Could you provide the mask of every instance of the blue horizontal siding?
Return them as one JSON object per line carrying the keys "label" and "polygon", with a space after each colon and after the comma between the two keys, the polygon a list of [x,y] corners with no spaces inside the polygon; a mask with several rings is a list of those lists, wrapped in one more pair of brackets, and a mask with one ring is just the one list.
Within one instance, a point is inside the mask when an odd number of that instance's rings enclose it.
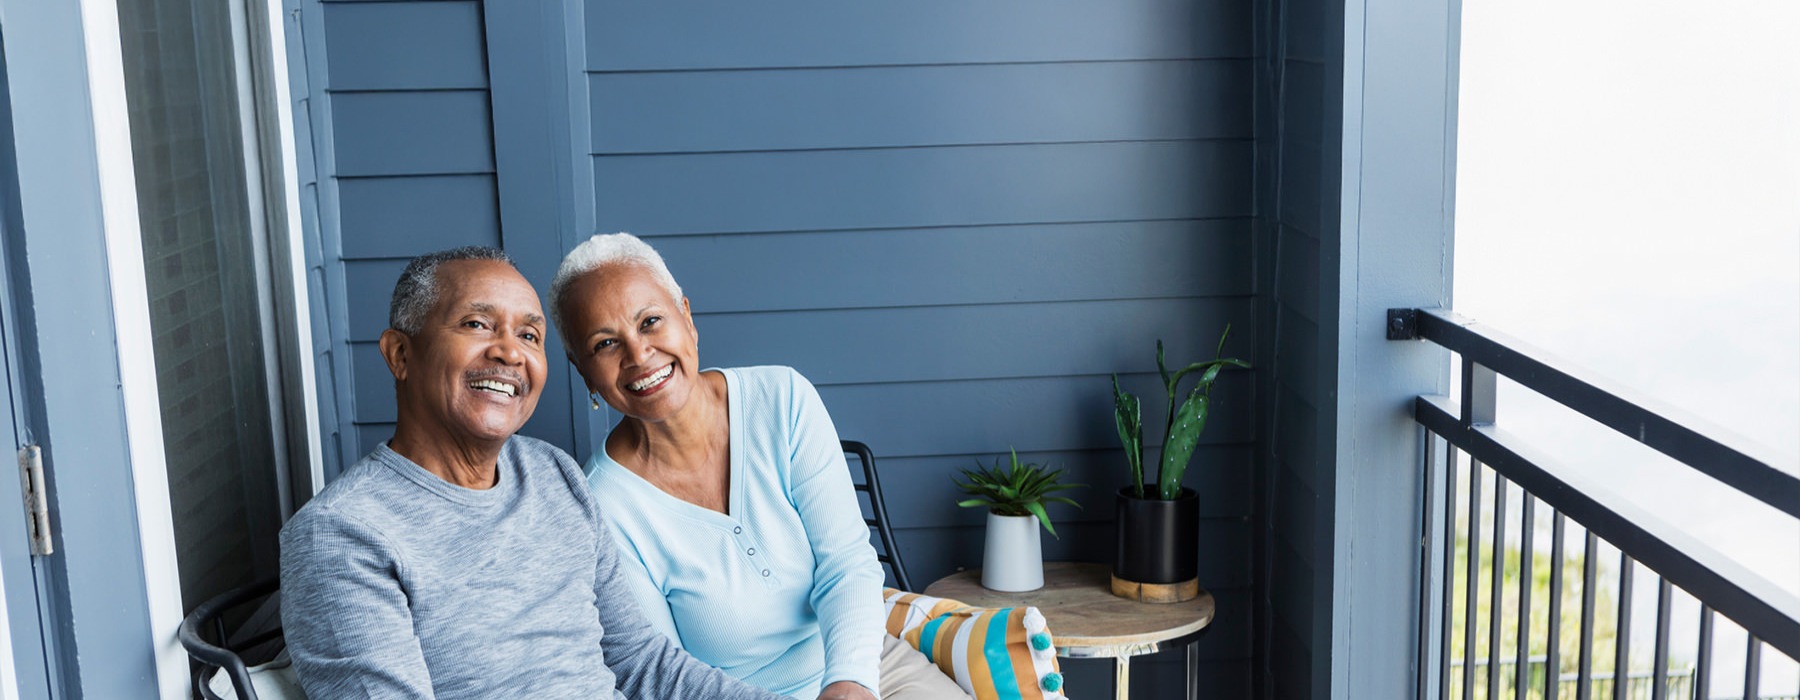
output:
{"label": "blue horizontal siding", "polygon": [[[1123,140],[1174,140],[1251,137],[1251,73],[1245,60],[910,66],[793,71],[746,70],[673,73],[609,73],[589,75],[594,153],[692,152]],[[1217,115],[1209,120],[1191,118],[1203,109]],[[818,115],[812,119],[795,119],[796,114]]]}
{"label": "blue horizontal siding", "polygon": [[652,156],[604,156],[593,159],[599,228],[651,234],[773,231],[1242,217],[1251,215],[1250,141],[1204,141],[1196,142],[1136,142]]}
{"label": "blue horizontal siding", "polygon": [[[1250,257],[1251,233],[1248,218],[1221,220],[1154,221],[908,229],[669,237],[653,240],[697,310],[706,313],[807,309],[1248,295],[1253,289],[1250,267],[1241,263]],[[768,284],[769,271],[799,265],[805,271],[805,285]]]}
{"label": "blue horizontal siding", "polygon": [[[1049,451],[1106,448],[1118,443],[1113,420],[1110,381],[1106,375],[980,380],[821,387],[821,392],[841,433],[870,436],[894,453],[913,455],[989,453],[1009,444],[1033,451]],[[1252,399],[1249,371],[1224,375],[1215,391],[1216,409],[1202,444],[1232,444],[1254,440],[1254,429],[1248,413]],[[1121,376],[1121,386],[1143,397],[1161,386],[1155,375]]]}
{"label": "blue horizontal siding", "polygon": [[493,173],[493,153],[488,93],[484,90],[344,93],[333,96],[337,177]]}
{"label": "blue horizontal siding", "polygon": [[481,5],[471,0],[447,0],[428,2],[392,2],[357,4],[332,4],[324,6],[324,23],[328,37],[328,88],[333,91],[360,90],[412,90],[485,88],[488,84],[483,52]]}
{"label": "blue horizontal siding", "polygon": [[770,4],[747,4],[722,0],[686,3],[648,3],[629,0],[590,0],[586,3],[587,67],[591,70],[652,70],[709,68],[1179,59],[1250,57],[1250,4],[1239,0],[1050,0],[1035,2],[964,2],[957,0],[922,0],[900,3],[847,3],[816,0]]}
{"label": "blue horizontal siding", "polygon": [[[1010,446],[1002,444],[994,453],[919,457],[878,455],[878,466],[884,475],[935,475],[927,478],[893,478],[882,483],[891,522],[898,528],[934,527],[945,524],[980,526],[983,516],[979,509],[957,508],[955,502],[963,497],[950,478],[964,470],[992,464]],[[1112,447],[1048,452],[1020,452],[1019,458],[1064,471],[1063,481],[1087,486],[1063,493],[1081,505],[1079,509],[1054,505],[1055,522],[1109,522],[1114,516],[1117,488],[1129,480],[1123,452],[1115,442]],[[1244,518],[1253,514],[1251,494],[1254,448],[1249,445],[1208,445],[1197,449],[1185,481],[1196,488],[1201,516],[1209,518]],[[1160,451],[1148,445],[1145,456],[1153,465]]]}
{"label": "blue horizontal siding", "polygon": [[[457,175],[342,179],[338,184],[341,217],[344,223],[343,255],[346,259],[387,258],[406,258],[431,250],[466,245],[497,245],[499,241],[499,219],[494,177],[490,175]],[[403,264],[403,260],[395,264],[391,275],[384,275],[389,291]],[[380,289],[352,289],[351,299],[371,298],[357,292],[386,292]],[[359,307],[350,309],[353,320],[362,311]],[[357,270],[353,266],[349,273],[354,277]]]}
{"label": "blue horizontal siding", "polygon": [[[1187,299],[1165,299],[873,309],[869,310],[775,312],[695,316],[711,362],[738,365],[783,363],[806,368],[807,376],[817,385],[1080,375],[1102,368],[1119,372],[1154,372],[1154,346],[1159,337],[1165,340],[1170,362],[1210,358],[1218,341],[1214,330],[1235,322],[1238,329],[1253,325],[1253,309],[1249,297],[1200,303]],[[1159,321],[1174,315],[1186,315],[1192,322],[1168,327]],[[804,336],[825,341],[796,345],[788,339]]]}

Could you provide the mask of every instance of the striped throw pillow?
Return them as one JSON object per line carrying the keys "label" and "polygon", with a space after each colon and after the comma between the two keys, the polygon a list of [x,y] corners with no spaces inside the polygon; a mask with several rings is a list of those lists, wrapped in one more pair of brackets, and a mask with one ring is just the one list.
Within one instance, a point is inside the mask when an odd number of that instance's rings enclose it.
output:
{"label": "striped throw pillow", "polygon": [[887,632],[915,647],[977,700],[1067,700],[1061,693],[1062,682],[1052,640],[1043,616],[1035,607],[974,608],[957,601],[886,589],[884,593],[888,612]]}

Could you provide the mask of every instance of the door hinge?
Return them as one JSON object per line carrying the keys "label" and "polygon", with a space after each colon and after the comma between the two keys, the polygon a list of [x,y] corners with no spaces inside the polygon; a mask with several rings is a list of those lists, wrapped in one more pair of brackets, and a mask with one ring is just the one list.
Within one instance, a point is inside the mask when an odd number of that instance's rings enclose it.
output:
{"label": "door hinge", "polygon": [[54,551],[49,517],[48,498],[45,486],[41,448],[36,445],[28,445],[19,449],[18,456],[21,471],[23,499],[26,512],[26,524],[32,555],[37,556],[51,555]]}

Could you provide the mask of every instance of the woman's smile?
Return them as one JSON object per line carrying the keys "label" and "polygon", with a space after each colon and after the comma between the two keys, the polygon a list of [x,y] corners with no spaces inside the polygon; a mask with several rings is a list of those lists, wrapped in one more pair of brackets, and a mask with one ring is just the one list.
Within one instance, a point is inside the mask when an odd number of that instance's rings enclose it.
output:
{"label": "woman's smile", "polygon": [[670,364],[638,380],[627,385],[627,390],[639,396],[647,396],[662,388],[673,372],[674,365]]}

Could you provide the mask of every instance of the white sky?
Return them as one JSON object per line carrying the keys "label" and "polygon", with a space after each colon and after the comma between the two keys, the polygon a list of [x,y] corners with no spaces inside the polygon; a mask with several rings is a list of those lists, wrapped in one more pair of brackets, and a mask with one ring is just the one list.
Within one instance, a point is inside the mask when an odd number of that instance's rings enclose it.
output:
{"label": "white sky", "polygon": [[[1791,456],[1800,453],[1800,0],[1721,0],[1670,2],[1463,0],[1454,305],[1458,311]],[[1750,499],[1722,494],[1627,441],[1578,425],[1515,386],[1501,391],[1500,424],[1558,447],[1553,453],[1593,468],[1655,512],[1662,513],[1779,584],[1800,592],[1800,524]],[[1791,665],[1768,692],[1795,692]]]}

